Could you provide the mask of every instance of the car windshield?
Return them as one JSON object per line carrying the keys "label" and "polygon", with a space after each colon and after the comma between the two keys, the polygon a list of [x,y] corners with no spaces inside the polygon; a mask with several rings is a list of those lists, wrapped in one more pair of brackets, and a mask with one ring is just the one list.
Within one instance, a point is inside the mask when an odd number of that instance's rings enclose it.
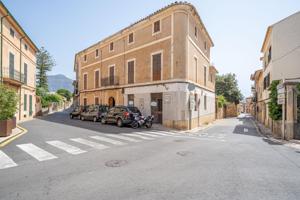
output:
{"label": "car windshield", "polygon": [[139,113],[140,115],[140,112],[138,108],[136,107],[128,107],[129,110],[134,113]]}

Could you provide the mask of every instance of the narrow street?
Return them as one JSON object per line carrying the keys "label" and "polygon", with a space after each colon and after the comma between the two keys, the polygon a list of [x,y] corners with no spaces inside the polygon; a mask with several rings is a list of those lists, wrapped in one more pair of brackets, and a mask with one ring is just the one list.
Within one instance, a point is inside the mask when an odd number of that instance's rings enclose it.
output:
{"label": "narrow street", "polygon": [[272,142],[260,136],[250,118],[246,116],[218,121],[210,128],[191,135],[186,135],[153,129],[149,130],[143,129],[120,128],[110,125],[69,119],[68,114],[61,112],[21,124],[29,132],[0,150],[1,161],[0,166],[0,199],[7,200],[24,199],[28,200],[41,199],[126,199],[240,199],[276,199],[280,200],[289,199],[298,199],[300,195],[300,162],[299,151]]}

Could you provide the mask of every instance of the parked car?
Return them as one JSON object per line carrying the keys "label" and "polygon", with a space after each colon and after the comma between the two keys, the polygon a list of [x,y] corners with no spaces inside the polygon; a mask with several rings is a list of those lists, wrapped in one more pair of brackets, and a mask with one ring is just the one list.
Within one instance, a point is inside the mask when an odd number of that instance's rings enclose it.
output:
{"label": "parked car", "polygon": [[90,120],[95,121],[93,122],[99,121],[105,116],[108,111],[109,107],[106,105],[90,105],[92,106],[88,106],[88,107],[85,111],[81,112],[80,117],[82,121],[86,120]]}
{"label": "parked car", "polygon": [[131,124],[133,120],[134,120],[136,116],[140,116],[141,114],[141,113],[137,107],[127,106],[118,106],[111,108],[107,113],[101,120],[102,124],[109,123],[113,123],[117,124],[118,127],[122,127],[122,126]]}
{"label": "parked car", "polygon": [[76,118],[80,118],[80,115],[84,109],[85,108],[81,106],[78,106],[74,107],[74,109],[69,113],[71,114],[69,114],[71,119]]}

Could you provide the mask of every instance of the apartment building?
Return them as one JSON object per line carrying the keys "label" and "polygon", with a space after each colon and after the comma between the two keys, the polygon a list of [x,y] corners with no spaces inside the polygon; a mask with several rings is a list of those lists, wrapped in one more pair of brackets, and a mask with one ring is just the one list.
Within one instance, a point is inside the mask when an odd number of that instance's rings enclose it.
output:
{"label": "apartment building", "polygon": [[75,56],[74,70],[76,74],[75,92],[80,105],[102,104],[115,105],[129,105],[138,107],[144,115],[154,115],[156,122],[168,127],[180,129],[191,129],[199,126],[204,123],[209,123],[215,119],[215,80],[216,68],[210,65],[210,48],[214,45],[195,7],[188,3],[176,2],[157,11],[116,33],[89,47],[79,52]]}
{"label": "apartment building", "polygon": [[[294,126],[297,117],[296,110],[300,105],[296,105],[297,99],[297,95],[296,86],[299,81],[300,83],[300,72],[299,68],[300,58],[300,11],[268,27],[264,41],[261,50],[262,55],[261,59],[263,67],[255,72],[250,78],[255,82],[254,92],[256,97],[257,97],[256,102],[257,118],[268,127],[272,128],[274,123],[269,116],[268,103],[270,98],[268,89],[273,80],[280,80],[284,88],[284,93],[285,103],[283,107],[285,118],[283,122],[286,125],[282,127]],[[295,130],[285,134],[290,134],[289,138],[296,137],[290,135],[298,132]],[[285,132],[287,130],[281,130]],[[300,127],[298,131],[300,132]]]}
{"label": "apartment building", "polygon": [[32,119],[35,113],[35,88],[36,58],[36,53],[38,49],[20,25],[9,11],[0,0],[0,41],[0,71],[1,83],[2,83],[14,89],[17,93],[19,97],[18,110],[16,116],[17,121],[24,121],[30,119]]}

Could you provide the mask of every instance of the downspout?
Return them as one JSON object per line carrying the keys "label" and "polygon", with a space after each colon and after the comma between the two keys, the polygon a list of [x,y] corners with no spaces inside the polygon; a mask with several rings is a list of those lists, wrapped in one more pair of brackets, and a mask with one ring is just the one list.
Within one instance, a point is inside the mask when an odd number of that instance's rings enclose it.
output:
{"label": "downspout", "polygon": [[21,119],[21,111],[22,113],[21,106],[21,102],[22,94],[21,96],[22,83],[22,72],[21,74],[22,70],[21,71],[22,67],[22,41],[25,37],[26,36],[22,36],[20,39],[20,61],[19,66],[20,80],[19,80],[21,83],[21,85],[19,95],[19,122]]}
{"label": "downspout", "polygon": [[1,35],[1,43],[0,50],[1,48],[0,58],[1,72],[0,70],[1,76],[1,83],[3,83],[3,63],[2,59],[3,55],[3,22],[4,18],[8,17],[10,15],[4,15],[6,16],[2,16],[1,19],[0,33]]}

